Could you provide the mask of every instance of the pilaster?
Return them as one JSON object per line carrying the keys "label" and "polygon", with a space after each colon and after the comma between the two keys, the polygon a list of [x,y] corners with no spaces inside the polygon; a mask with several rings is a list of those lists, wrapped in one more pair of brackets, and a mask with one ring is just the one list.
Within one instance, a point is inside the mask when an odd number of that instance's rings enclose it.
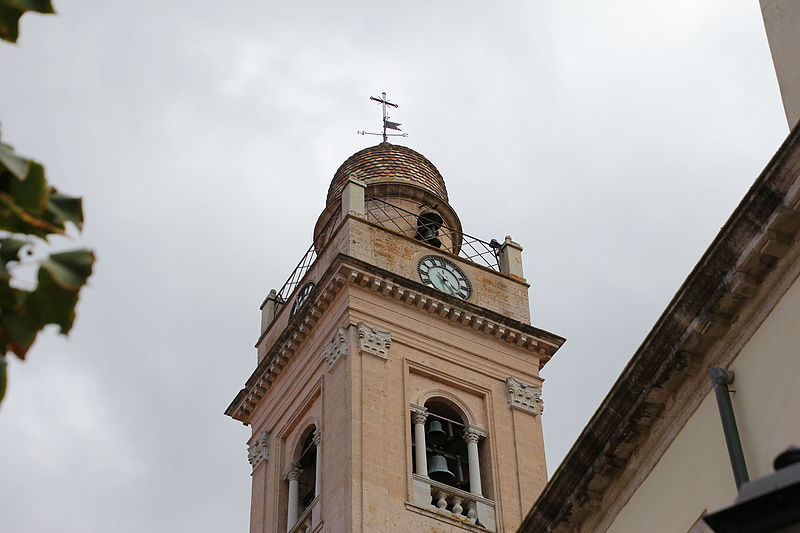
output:
{"label": "pilaster", "polygon": [[499,250],[499,254],[500,272],[504,274],[509,275],[524,280],[521,252],[522,252],[522,246],[512,240],[511,236],[506,236],[504,241]]}

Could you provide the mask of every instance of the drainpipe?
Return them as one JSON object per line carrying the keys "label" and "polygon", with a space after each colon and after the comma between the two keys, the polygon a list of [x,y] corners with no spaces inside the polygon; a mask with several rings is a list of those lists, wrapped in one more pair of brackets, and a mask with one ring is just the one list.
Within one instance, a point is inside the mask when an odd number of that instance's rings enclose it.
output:
{"label": "drainpipe", "polygon": [[745,483],[749,481],[749,477],[732,405],[728,385],[734,381],[734,372],[718,367],[713,367],[708,371],[714,388],[726,442],[737,490]]}

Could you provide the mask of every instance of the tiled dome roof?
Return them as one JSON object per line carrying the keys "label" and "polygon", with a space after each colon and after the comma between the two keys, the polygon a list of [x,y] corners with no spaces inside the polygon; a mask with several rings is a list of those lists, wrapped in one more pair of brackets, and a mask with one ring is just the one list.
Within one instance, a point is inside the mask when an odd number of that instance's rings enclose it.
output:
{"label": "tiled dome roof", "polygon": [[448,198],[444,181],[441,175],[434,165],[425,157],[419,153],[407,147],[384,142],[375,146],[369,147],[354,154],[345,161],[336,172],[330,185],[327,197],[327,204],[331,202],[340,195],[348,177],[355,173],[369,185],[379,182],[384,183],[408,183],[426,190],[447,202]]}

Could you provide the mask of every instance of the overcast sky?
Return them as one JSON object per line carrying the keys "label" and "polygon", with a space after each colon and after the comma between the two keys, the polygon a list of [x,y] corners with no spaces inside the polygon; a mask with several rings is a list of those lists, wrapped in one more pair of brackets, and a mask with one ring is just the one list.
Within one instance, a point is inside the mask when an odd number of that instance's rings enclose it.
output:
{"label": "overcast sky", "polygon": [[660,313],[788,132],[757,0],[565,0],[557,2],[257,2],[56,0],[57,16],[25,15],[19,45],[0,44],[0,113],[3,141],[46,164],[50,180],[64,192],[85,196],[86,228],[80,241],[97,251],[96,271],[80,300],[76,328],[67,340],[53,333],[42,336],[24,364],[11,359],[9,395],[0,409],[0,528],[4,533],[211,532],[247,531],[250,481],[245,444],[250,430],[221,414],[254,368],[260,304],[268,289],[281,286],[305,250],[335,169],[352,153],[377,141],[355,131],[379,126],[379,107],[367,99],[385,90],[400,106],[392,116],[411,135],[400,142],[426,155],[440,169],[466,232],[488,240],[510,234],[525,247],[523,268],[531,285],[533,324],[569,339],[543,372],[548,469],[552,473]]}

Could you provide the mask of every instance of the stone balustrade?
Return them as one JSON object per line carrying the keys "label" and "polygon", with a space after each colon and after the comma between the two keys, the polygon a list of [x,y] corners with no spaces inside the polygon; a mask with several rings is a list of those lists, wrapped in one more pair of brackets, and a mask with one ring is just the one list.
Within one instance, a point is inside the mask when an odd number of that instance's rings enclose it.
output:
{"label": "stone balustrade", "polygon": [[436,481],[414,473],[413,477],[414,489],[414,500],[415,504],[466,524],[478,526],[490,531],[496,531],[496,515],[494,502],[488,499]]}

